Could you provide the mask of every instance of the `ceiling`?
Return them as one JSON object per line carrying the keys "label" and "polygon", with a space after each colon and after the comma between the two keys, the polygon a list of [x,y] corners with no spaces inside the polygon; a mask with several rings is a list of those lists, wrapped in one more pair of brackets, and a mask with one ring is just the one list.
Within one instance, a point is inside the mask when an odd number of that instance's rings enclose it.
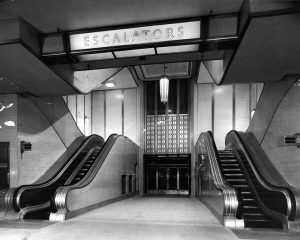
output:
{"label": "ceiling", "polygon": [[6,45],[0,45],[0,54],[1,58],[0,71],[0,94],[13,93],[31,93],[36,96],[41,96],[64,95],[73,94],[77,92],[72,86],[48,67],[33,54],[21,44],[17,43]]}
{"label": "ceiling", "polygon": [[58,28],[64,31],[110,26],[114,26],[126,24],[132,24],[173,19],[196,17],[212,14],[219,14],[237,12],[239,11],[243,0],[184,0],[126,0],[41,0],[0,0],[0,20],[11,18],[20,17],[27,21],[43,33],[57,32]]}
{"label": "ceiling", "polygon": [[300,46],[299,42],[300,36],[300,29],[299,25],[300,21],[300,13],[296,13],[292,14],[275,15],[260,17],[254,17],[251,21],[237,51],[223,80],[223,84],[258,82],[276,82],[282,80],[287,75],[300,75]]}
{"label": "ceiling", "polygon": [[[279,81],[287,74],[300,74],[299,56],[300,48],[299,42],[300,36],[299,24],[300,13],[282,15],[258,16],[252,18],[246,31],[242,38],[234,57],[229,63],[223,76],[226,52],[217,49],[214,53],[208,52],[200,52],[197,45],[193,52],[172,54],[171,53],[183,46],[170,46],[157,48],[147,55],[139,50],[134,49],[135,53],[126,59],[128,51],[114,52],[121,59],[113,59],[113,54],[102,53],[76,56],[78,61],[72,85],[79,89],[83,86],[87,93],[91,88],[104,91],[106,82],[113,81],[117,83],[117,88],[137,87],[136,78],[144,80],[157,80],[163,72],[163,64],[169,65],[166,73],[175,78],[197,76],[197,83],[214,83],[219,84],[222,78],[222,83],[229,84],[234,83],[267,82]],[[0,21],[17,17],[21,17],[40,31],[46,33],[104,27],[116,26],[195,17],[216,14],[234,13],[239,12],[244,0],[124,0],[0,0]],[[50,84],[61,87],[51,88],[55,90],[65,88],[65,92],[74,92],[68,81],[64,82],[55,72],[50,72],[55,67],[45,65],[38,52],[33,54],[18,45],[12,51],[8,45],[0,49],[2,54],[9,60],[0,66],[8,74],[6,80],[0,79],[1,93],[35,91],[34,95],[39,96],[47,93],[43,84]],[[161,53],[158,62],[153,53],[153,51]],[[210,59],[203,59],[204,54],[214,54]],[[11,65],[19,67],[17,72],[10,69]],[[144,58],[142,63],[138,57],[142,54],[141,59]],[[88,79],[89,85],[83,84]],[[98,57],[104,60],[97,62]],[[58,67],[65,68],[64,64]],[[128,81],[122,81],[125,77]],[[255,0],[257,6],[259,1]],[[84,69],[86,64],[88,68]]]}
{"label": "ceiling", "polygon": [[[186,78],[191,77],[192,72],[191,70],[192,66],[191,62],[177,62],[175,63],[155,64],[145,65],[135,66],[135,70],[139,78],[140,79],[145,81],[158,80],[160,79],[162,75],[165,75],[169,77],[174,79],[177,78]],[[194,64],[193,67],[195,67]]]}

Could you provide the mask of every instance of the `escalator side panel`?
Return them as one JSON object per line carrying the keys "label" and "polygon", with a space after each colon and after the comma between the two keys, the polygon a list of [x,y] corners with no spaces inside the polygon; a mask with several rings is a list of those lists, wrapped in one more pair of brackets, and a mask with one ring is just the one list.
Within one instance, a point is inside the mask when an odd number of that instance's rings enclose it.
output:
{"label": "escalator side panel", "polygon": [[103,138],[96,135],[91,135],[85,142],[78,150],[76,154],[69,160],[68,164],[64,167],[62,171],[58,172],[54,178],[49,181],[42,184],[34,185],[21,186],[15,194],[14,199],[15,205],[15,209],[18,210],[27,207],[37,205],[41,205],[49,201],[53,196],[57,188],[63,185],[68,178],[86,153],[91,147],[103,145]]}
{"label": "escalator side panel", "polygon": [[238,193],[239,197],[239,209],[238,216],[244,219],[245,227],[253,227],[266,228],[270,227],[277,228],[282,228],[283,226],[281,222],[267,215],[261,210],[262,206],[256,196],[256,194],[252,187],[251,183],[248,181],[247,174],[245,170],[240,161],[236,158],[235,152],[227,150],[225,151],[218,151],[219,159],[223,175],[228,183],[235,188]]}
{"label": "escalator side panel", "polygon": [[218,161],[218,155],[216,147],[214,143],[213,137],[211,131],[206,133],[201,133],[196,145],[196,156],[198,156],[198,163],[197,170],[200,177],[200,181],[201,189],[199,197],[201,201],[205,203],[205,204],[219,220],[223,224],[228,227],[236,228],[243,227],[244,223],[242,219],[238,219],[238,209],[239,208],[237,191],[228,184],[222,175],[220,165]]}
{"label": "escalator side panel", "polygon": [[[288,213],[289,215],[288,206],[288,192],[284,189],[277,188],[271,185],[261,177],[259,171],[253,163],[250,157],[237,132],[236,131],[232,131],[227,134],[226,139],[226,148],[234,153],[242,170],[249,189],[261,212],[253,213],[246,217],[255,218],[253,221],[255,222],[255,219],[260,217],[265,221],[266,220],[270,222],[269,226],[279,227],[281,226],[287,229],[288,225]],[[252,208],[252,206],[248,206],[247,211]],[[265,216],[257,216],[259,215],[267,215]],[[263,219],[267,217],[269,219]]]}
{"label": "escalator side panel", "polygon": [[[275,186],[270,182],[267,177],[260,172],[263,171],[262,166],[257,166],[251,157],[248,150],[250,148],[245,145],[240,136],[236,131],[232,131],[227,134],[226,141],[226,146],[235,150],[237,156],[238,156],[248,175],[251,179],[259,195],[261,200],[265,203],[267,207],[275,211],[283,214],[289,217],[291,214],[291,208],[292,204],[290,194],[290,189],[279,186]],[[271,201],[277,198],[278,202]]]}
{"label": "escalator side panel", "polygon": [[100,160],[91,171],[93,171],[81,181],[75,185],[63,187],[58,190],[55,197],[55,203],[58,210],[57,212],[51,214],[50,219],[55,221],[67,219],[96,208],[107,202],[114,201],[122,198],[122,175],[132,173],[134,173],[138,159],[138,147],[123,136],[118,136],[111,148],[108,151],[106,155],[105,145],[98,158],[103,158],[101,162]]}
{"label": "escalator side panel", "polygon": [[254,165],[261,170],[260,172],[263,178],[267,180],[273,186],[282,188],[286,189],[288,196],[289,194],[290,202],[288,208],[289,215],[289,219],[292,220],[300,221],[300,191],[288,184],[277,170],[262,148],[260,146],[258,142],[252,133],[247,133],[239,132],[239,135],[253,161]]}

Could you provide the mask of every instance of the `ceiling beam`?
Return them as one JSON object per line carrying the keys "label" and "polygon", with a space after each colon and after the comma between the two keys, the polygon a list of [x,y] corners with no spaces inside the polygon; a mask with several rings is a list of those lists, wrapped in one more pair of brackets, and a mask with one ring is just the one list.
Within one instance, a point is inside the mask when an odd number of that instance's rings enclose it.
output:
{"label": "ceiling beam", "polygon": [[[238,43],[238,39],[233,39],[229,40],[222,40],[222,44],[211,43],[207,43],[207,49],[211,51],[183,53],[166,54],[160,55],[147,56],[127,58],[114,59],[93,61],[87,62],[77,63],[59,64],[55,64],[60,66],[67,65],[71,65],[74,71],[87,70],[107,68],[123,67],[139,65],[155,64],[162,63],[167,63],[189,61],[205,61],[212,60],[223,59],[225,50],[229,49],[233,49]],[[213,51],[209,49],[218,49]]]}

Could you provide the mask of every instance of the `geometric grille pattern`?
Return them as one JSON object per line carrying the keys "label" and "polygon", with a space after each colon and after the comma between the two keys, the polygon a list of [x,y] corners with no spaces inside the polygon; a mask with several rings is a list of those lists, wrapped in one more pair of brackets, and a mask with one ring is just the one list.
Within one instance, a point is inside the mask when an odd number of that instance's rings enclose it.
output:
{"label": "geometric grille pattern", "polygon": [[177,153],[177,119],[177,115],[168,115],[168,147],[169,153]]}
{"label": "geometric grille pattern", "polygon": [[179,117],[179,152],[182,153],[188,153],[188,146],[189,146],[188,142],[189,128],[188,130],[189,115],[187,114],[181,114]]}
{"label": "geometric grille pattern", "polygon": [[155,152],[155,116],[147,116],[146,119],[146,132],[145,137],[146,149],[145,149],[147,154],[154,154]]}
{"label": "geometric grille pattern", "polygon": [[160,154],[165,153],[166,145],[166,116],[164,115],[159,115],[161,116],[157,116],[157,153]]}
{"label": "geometric grille pattern", "polygon": [[145,150],[146,154],[174,154],[189,153],[189,114],[171,114],[167,116],[165,115],[157,115],[157,121],[155,121],[155,116],[151,115],[146,116],[146,120],[145,145]]}

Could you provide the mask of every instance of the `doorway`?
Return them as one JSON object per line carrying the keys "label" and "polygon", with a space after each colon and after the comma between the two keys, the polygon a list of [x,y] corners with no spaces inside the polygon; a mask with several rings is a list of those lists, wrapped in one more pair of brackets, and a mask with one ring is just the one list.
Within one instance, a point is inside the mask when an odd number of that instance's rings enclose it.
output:
{"label": "doorway", "polygon": [[9,142],[0,142],[0,189],[4,189],[9,188]]}
{"label": "doorway", "polygon": [[146,180],[145,193],[148,194],[160,194],[183,195],[190,195],[190,155],[145,155],[145,176]]}

